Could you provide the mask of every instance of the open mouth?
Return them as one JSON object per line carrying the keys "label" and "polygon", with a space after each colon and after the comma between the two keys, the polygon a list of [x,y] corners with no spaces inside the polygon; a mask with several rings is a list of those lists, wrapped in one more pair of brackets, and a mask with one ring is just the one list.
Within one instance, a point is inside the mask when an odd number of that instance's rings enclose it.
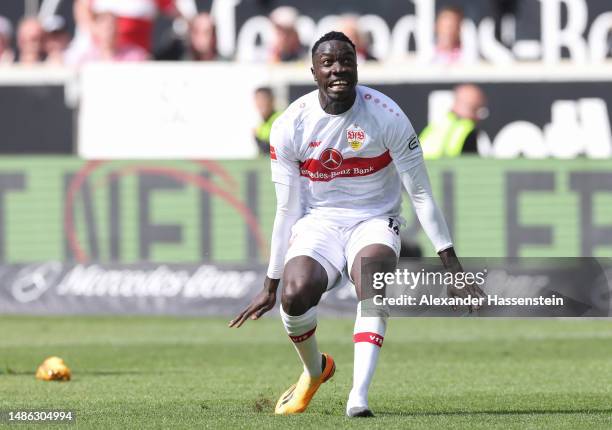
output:
{"label": "open mouth", "polygon": [[328,86],[329,89],[331,89],[335,91],[343,91],[349,89],[351,85],[349,81],[345,79],[338,79],[330,82]]}

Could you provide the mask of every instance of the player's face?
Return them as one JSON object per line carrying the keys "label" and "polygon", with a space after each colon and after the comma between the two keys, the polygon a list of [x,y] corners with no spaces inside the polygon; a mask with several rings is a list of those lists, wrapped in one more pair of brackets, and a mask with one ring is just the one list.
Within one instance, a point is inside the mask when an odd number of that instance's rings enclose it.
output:
{"label": "player's face", "polygon": [[355,52],[350,44],[346,42],[334,40],[321,43],[318,48],[313,57],[313,63],[312,72],[320,91],[324,92],[331,100],[340,100],[349,99],[354,93],[355,87],[357,83],[357,65]]}

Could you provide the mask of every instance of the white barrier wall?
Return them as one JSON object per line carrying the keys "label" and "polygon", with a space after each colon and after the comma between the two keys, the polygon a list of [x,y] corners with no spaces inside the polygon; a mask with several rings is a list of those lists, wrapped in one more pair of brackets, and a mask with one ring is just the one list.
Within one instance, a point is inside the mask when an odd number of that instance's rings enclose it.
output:
{"label": "white barrier wall", "polygon": [[264,81],[264,69],[250,66],[196,65],[182,64],[111,65],[94,65],[86,67],[81,73],[81,100],[79,117],[78,152],[82,157],[92,159],[181,158],[253,158],[257,153],[253,140],[252,130],[257,120],[253,106],[253,92],[258,83]]}
{"label": "white barrier wall", "polygon": [[[259,85],[269,85],[275,88],[281,106],[315,88],[307,63],[276,67],[248,65],[234,63],[216,64],[155,63],[138,65],[98,65],[85,68],[81,74],[81,98],[79,118],[78,154],[87,159],[200,158],[248,159],[258,154],[251,131],[258,120],[253,101],[253,91]],[[579,156],[608,159],[612,154],[612,134],[610,130],[610,114],[612,107],[612,65],[608,64],[597,67],[527,65],[499,68],[486,65],[454,68],[423,66],[415,62],[360,66],[360,81],[383,91],[395,99],[413,121],[416,129],[421,131],[428,119],[444,114],[449,104],[435,101],[452,98],[452,85],[464,82],[475,82],[485,90],[489,99],[490,117],[480,125],[479,150],[481,155],[499,158],[573,158]]]}

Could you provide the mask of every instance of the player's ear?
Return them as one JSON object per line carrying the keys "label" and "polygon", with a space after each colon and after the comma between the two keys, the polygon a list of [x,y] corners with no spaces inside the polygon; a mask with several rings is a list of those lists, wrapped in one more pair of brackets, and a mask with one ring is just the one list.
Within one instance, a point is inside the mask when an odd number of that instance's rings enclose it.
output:
{"label": "player's ear", "polygon": [[315,68],[311,67],[310,70],[313,77],[314,81],[318,83],[315,73],[314,69]]}

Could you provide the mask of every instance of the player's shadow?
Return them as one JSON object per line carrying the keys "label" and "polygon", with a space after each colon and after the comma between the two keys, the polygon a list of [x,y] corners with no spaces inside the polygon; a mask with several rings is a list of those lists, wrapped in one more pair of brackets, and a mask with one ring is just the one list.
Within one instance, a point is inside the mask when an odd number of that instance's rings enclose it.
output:
{"label": "player's shadow", "polygon": [[531,409],[495,410],[454,411],[449,411],[427,412],[426,411],[412,412],[405,411],[399,412],[380,411],[375,415],[382,416],[401,416],[408,417],[413,416],[417,417],[438,416],[454,416],[477,415],[535,415],[558,414],[573,414],[577,413],[596,414],[612,414],[612,408],[604,409],[590,409],[586,408],[582,409]]}
{"label": "player's shadow", "polygon": [[[80,375],[103,376],[111,376],[134,375],[150,375],[152,371],[148,370],[81,370],[77,372],[79,376]],[[155,372],[157,374],[172,374],[187,373],[187,370],[174,370],[176,369],[168,370],[162,370],[156,369]]]}
{"label": "player's shadow", "polygon": [[[79,370],[73,373],[80,375],[101,376],[112,376],[135,375],[148,375],[152,372],[148,370]],[[15,376],[30,376],[35,374],[35,371],[29,370],[25,371],[21,370],[14,370],[9,370],[0,372],[0,377]],[[184,370],[173,369],[171,370],[156,370],[155,374],[174,374],[187,373],[190,371]]]}
{"label": "player's shadow", "polygon": [[[108,376],[133,375],[146,374],[150,374],[150,371],[133,371],[129,370],[123,371],[111,371],[102,370],[98,371],[77,371],[78,375]],[[11,371],[0,373],[0,377],[5,376],[30,376],[35,374],[35,371],[27,370],[29,371],[19,371],[11,370]],[[156,372],[159,373],[175,373],[173,372]]]}
{"label": "player's shadow", "polygon": [[13,376],[35,375],[35,372],[28,370],[30,371],[24,371],[18,370],[20,371],[9,369],[11,370],[4,370],[0,371],[0,377]]}

